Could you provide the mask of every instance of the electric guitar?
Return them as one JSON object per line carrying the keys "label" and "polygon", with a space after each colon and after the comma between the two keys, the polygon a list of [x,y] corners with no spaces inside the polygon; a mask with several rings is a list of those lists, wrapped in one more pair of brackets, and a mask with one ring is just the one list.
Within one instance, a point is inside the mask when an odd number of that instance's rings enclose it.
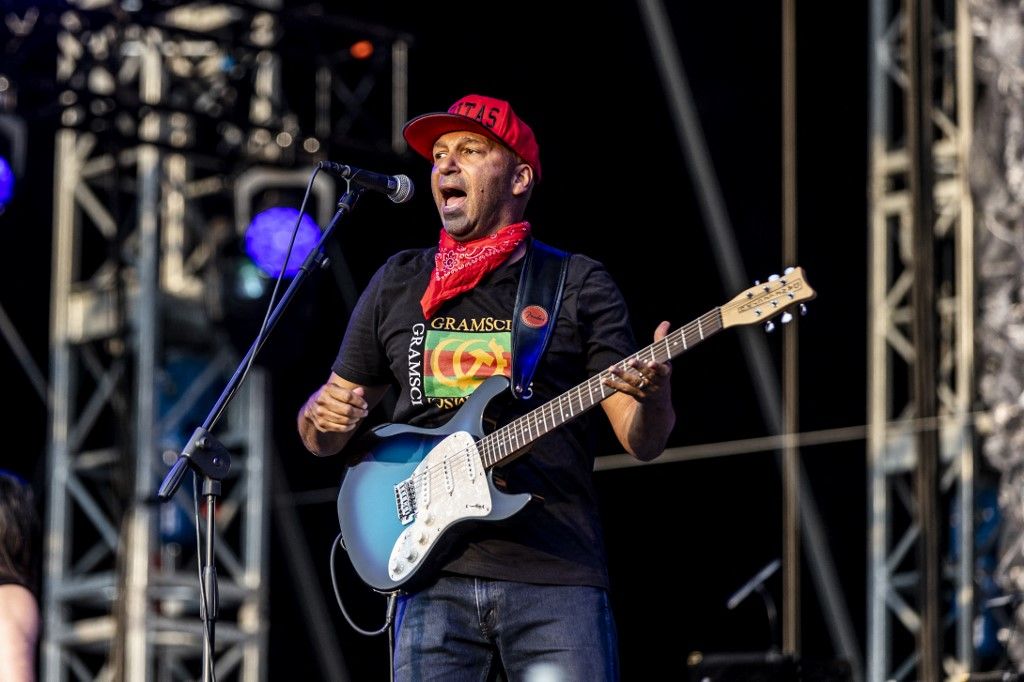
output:
{"label": "electric guitar", "polygon": [[[450,420],[439,428],[423,428],[389,423],[370,430],[370,446],[364,457],[345,472],[337,501],[343,544],[359,577],[376,591],[391,592],[427,576],[456,536],[458,527],[470,522],[500,521],[520,511],[533,497],[528,493],[510,494],[498,490],[493,479],[493,468],[518,456],[531,442],[583,413],[616,391],[603,383],[611,374],[605,370],[526,414],[486,435],[483,430],[483,413],[489,402],[508,388],[508,378],[494,374],[478,386]],[[619,363],[624,368],[633,360],[665,362],[727,327],[767,322],[781,313],[783,323],[792,317],[788,309],[816,296],[800,268],[788,268],[782,277],[773,275],[768,282],[749,288],[721,307],[715,308]]]}

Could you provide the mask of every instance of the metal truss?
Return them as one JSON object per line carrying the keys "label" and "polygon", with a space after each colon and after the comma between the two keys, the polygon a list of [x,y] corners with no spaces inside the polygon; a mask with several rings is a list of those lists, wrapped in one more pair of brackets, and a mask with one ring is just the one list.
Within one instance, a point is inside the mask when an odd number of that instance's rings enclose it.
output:
{"label": "metal truss", "polygon": [[[400,127],[406,116],[406,39],[366,26],[348,27],[352,36],[368,41],[373,49],[313,56],[318,69],[307,107],[290,108],[282,81],[282,59],[289,57],[282,34],[302,20],[279,12],[279,2],[245,3],[75,3],[60,15],[58,70],[63,127],[56,140],[50,355],[52,380],[44,598],[43,679],[197,680],[202,650],[192,502],[187,482],[173,504],[156,507],[154,494],[164,473],[227,379],[237,360],[217,323],[217,250],[235,231],[232,209],[235,178],[252,177],[245,168],[309,164],[355,137],[375,150],[402,151]],[[237,394],[215,435],[232,453],[233,467],[217,509],[216,563],[220,566],[216,677],[258,680],[266,678],[269,423],[267,379],[255,369]],[[379,106],[386,107],[391,124],[366,132]],[[321,33],[337,40],[339,19],[320,17]]]}
{"label": "metal truss", "polygon": [[[871,23],[870,256],[868,441],[870,554],[869,559],[867,680],[928,679],[941,659],[945,675],[968,672],[972,666],[974,483],[974,431],[971,413],[974,402],[974,220],[966,168],[971,139],[974,100],[972,62],[973,43],[966,0],[943,3],[915,3],[911,0],[874,0]],[[913,384],[922,362],[931,363],[933,414],[920,414],[920,397]],[[944,552],[927,543],[926,524],[938,524],[951,539]],[[919,476],[921,457],[935,458],[934,488]],[[915,218],[930,215],[929,244],[914,236]],[[914,116],[925,122],[919,155],[910,144]],[[919,585],[929,571],[938,578],[938,594],[925,595]],[[916,204],[913,187],[922,166],[930,178]],[[923,61],[924,85],[914,92],[915,59]],[[917,338],[921,320],[933,321],[934,338]],[[908,35],[930,24],[931,30],[915,37],[923,48],[917,57]],[[930,497],[939,513],[922,521],[921,511]],[[921,433],[933,434],[935,449],[921,448]],[[936,264],[933,278],[914,269],[932,262]],[[949,534],[948,519],[956,518],[960,532]],[[932,598],[939,612],[925,608]]]}
{"label": "metal truss", "polygon": [[[204,404],[229,375],[235,360],[206,320],[194,277],[183,267],[202,245],[186,253],[175,238],[184,224],[185,159],[145,144],[117,154],[98,151],[94,135],[63,129],[57,141],[51,336],[52,380],[43,657],[43,679],[126,679],[190,679],[197,677],[187,664],[201,655],[195,564],[195,535],[187,523],[193,512],[187,493],[163,509],[153,505],[154,492],[166,467],[162,453],[176,454],[184,444],[182,430],[200,420]],[[265,642],[267,538],[265,459],[269,440],[265,378],[254,374],[233,403],[219,439],[232,451],[234,465],[219,511],[217,562],[226,569],[220,586],[223,603],[218,672],[226,674],[240,664],[244,679],[261,679]],[[135,201],[135,212],[120,220],[110,206]]]}

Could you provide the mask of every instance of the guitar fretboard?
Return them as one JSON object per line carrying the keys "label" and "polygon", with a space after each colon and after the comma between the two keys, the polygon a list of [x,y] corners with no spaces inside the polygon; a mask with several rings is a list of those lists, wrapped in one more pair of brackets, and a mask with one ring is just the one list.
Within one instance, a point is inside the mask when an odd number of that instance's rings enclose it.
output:
{"label": "guitar fretboard", "polygon": [[[557,397],[482,438],[477,445],[485,467],[490,469],[543,435],[587,411],[617,391],[603,383],[613,374],[606,369]],[[679,355],[722,329],[721,308],[714,308],[699,318],[669,333],[665,337],[617,363],[618,368],[627,368],[634,360],[663,362]]]}

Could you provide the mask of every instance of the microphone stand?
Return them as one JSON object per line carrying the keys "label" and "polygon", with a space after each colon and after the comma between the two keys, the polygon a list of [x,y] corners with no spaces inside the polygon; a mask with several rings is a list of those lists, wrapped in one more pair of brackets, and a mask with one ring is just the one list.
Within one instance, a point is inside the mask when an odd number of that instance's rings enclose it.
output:
{"label": "microphone stand", "polygon": [[336,211],[316,246],[309,254],[268,318],[265,326],[251,346],[201,426],[197,428],[160,485],[157,498],[164,503],[173,498],[187,470],[191,467],[194,475],[203,477],[202,494],[206,499],[205,557],[202,561],[200,615],[204,623],[203,682],[211,682],[213,675],[213,657],[215,637],[215,627],[219,606],[216,568],[214,558],[214,515],[216,500],[221,494],[221,483],[230,469],[230,455],[226,448],[211,435],[211,431],[238,390],[256,355],[264,345],[285,310],[314,267],[326,267],[328,260],[323,252],[323,248],[341,217],[350,212],[364,189],[350,185],[338,202]]}
{"label": "microphone stand", "polygon": [[728,599],[727,608],[732,611],[752,592],[757,592],[764,602],[771,633],[771,644],[770,655],[774,655],[780,651],[779,646],[777,611],[774,601],[763,584],[773,573],[779,569],[781,564],[780,560],[776,559],[768,564]]}

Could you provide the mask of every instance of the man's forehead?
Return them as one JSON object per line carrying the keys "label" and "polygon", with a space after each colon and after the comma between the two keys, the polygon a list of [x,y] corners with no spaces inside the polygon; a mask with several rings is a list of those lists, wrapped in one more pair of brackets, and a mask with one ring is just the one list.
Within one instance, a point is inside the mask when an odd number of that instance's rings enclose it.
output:
{"label": "man's forehead", "polygon": [[489,137],[470,131],[454,131],[442,135],[435,140],[433,147],[444,146],[448,146],[468,141],[475,142],[483,142],[489,145],[495,143]]}

